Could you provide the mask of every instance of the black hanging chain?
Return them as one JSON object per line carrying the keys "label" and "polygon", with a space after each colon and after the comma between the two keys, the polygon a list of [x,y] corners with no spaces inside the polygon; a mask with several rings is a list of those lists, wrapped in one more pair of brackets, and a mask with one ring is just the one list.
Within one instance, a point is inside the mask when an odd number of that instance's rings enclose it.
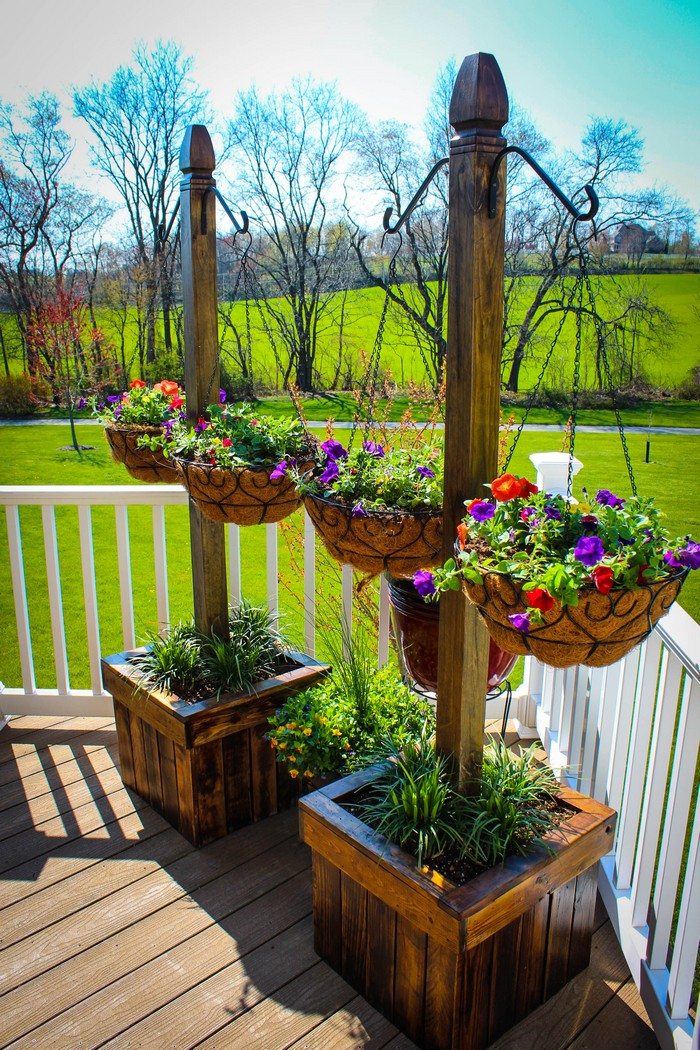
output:
{"label": "black hanging chain", "polygon": [[501,470],[506,471],[509,465],[535,402],[549,364],[556,348],[572,306],[577,290],[577,282],[574,283],[566,303],[562,308],[561,315],[550,347],[545,356],[540,372],[527,400],[523,416],[515,433]]}
{"label": "black hanging chain", "polygon": [[[252,237],[246,225],[245,229],[236,228],[231,244],[232,254],[235,248],[237,237],[241,234],[247,235],[248,240],[241,256],[237,275],[232,293],[232,301],[235,302],[247,262],[247,258],[252,244]],[[210,399],[215,376],[220,367],[222,351],[222,344],[217,331],[217,339],[218,349],[207,387],[205,400],[210,404]],[[250,352],[250,329],[248,315],[248,302],[246,298],[246,316],[248,347]]]}
{"label": "black hanging chain", "polygon": [[365,374],[359,400],[354,414],[348,448],[352,449],[360,421],[360,417],[364,410],[367,423],[371,423],[376,400],[376,392],[390,299],[390,288],[395,279],[398,258],[402,245],[402,237],[399,232],[399,241],[390,260],[385,288],[385,293],[376,336]]}
{"label": "black hanging chain", "polygon": [[[569,508],[573,497],[573,487],[576,429],[580,389],[580,372],[582,348],[583,298],[584,289],[583,270],[575,282],[575,287],[578,291],[578,310],[576,320],[576,329],[572,393],[572,410],[570,416],[571,421],[566,494]],[[580,256],[580,264],[583,265],[583,256]]]}
{"label": "black hanging chain", "polygon": [[[582,278],[587,290],[600,354],[611,397],[614,414],[629,478],[632,495],[638,497],[638,492],[628,445],[621,414],[619,402],[606,349],[606,338],[602,323],[594,304],[595,300],[587,264],[587,249],[576,240],[580,250],[580,265]],[[572,449],[573,447],[573,432],[572,434]]]}

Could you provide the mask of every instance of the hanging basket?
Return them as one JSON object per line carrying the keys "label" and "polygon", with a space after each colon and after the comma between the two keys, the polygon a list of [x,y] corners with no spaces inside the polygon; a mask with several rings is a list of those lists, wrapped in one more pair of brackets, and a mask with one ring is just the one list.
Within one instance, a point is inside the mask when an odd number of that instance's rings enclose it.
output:
{"label": "hanging basket", "polygon": [[505,650],[518,655],[532,655],[545,664],[559,669],[581,664],[593,667],[607,666],[619,660],[645,639],[676,599],[689,569],[683,569],[661,580],[644,584],[634,590],[614,589],[605,595],[592,588],[581,589],[577,606],[562,606],[557,602],[551,610],[542,614],[543,624],[531,626],[528,634],[516,629],[508,620],[510,615],[532,611],[525,601],[520,582],[501,574],[485,571],[481,585],[462,580],[462,586],[469,600],[477,605],[491,637]]}
{"label": "hanging basket", "polygon": [[442,541],[442,516],[441,512],[379,511],[367,511],[365,516],[353,516],[351,507],[313,495],[305,495],[304,500],[306,509],[328,552],[341,564],[350,564],[359,571],[373,575],[386,571],[397,577],[412,575],[415,571],[438,563],[441,557]]}
{"label": "hanging basket", "polygon": [[175,457],[182,481],[203,515],[211,520],[246,526],[279,522],[294,512],[301,505],[301,496],[294,482],[287,477],[271,480],[270,473],[274,467],[225,469],[219,466]]}
{"label": "hanging basket", "polygon": [[138,447],[137,442],[140,437],[161,437],[163,432],[161,426],[155,426],[131,424],[132,425],[110,425],[105,427],[105,435],[114,460],[124,465],[131,476],[141,481],[153,483],[159,482],[172,484],[180,481],[177,470],[171,461],[166,458],[160,449],[153,451],[151,449]]}

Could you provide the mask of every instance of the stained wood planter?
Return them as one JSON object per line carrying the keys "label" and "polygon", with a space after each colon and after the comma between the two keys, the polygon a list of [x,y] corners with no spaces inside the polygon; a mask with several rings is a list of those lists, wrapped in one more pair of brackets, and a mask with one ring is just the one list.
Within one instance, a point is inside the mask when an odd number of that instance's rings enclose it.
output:
{"label": "stained wood planter", "polygon": [[611,849],[616,813],[576,791],[561,789],[560,796],[572,814],[546,838],[551,852],[542,850],[526,858],[513,858],[460,887],[430,871],[418,871],[412,858],[339,805],[377,776],[376,767],[336,782],[300,800],[301,835],[312,850],[315,951],[411,1039],[429,1050],[476,1050],[487,1046],[559,990],[589,963],[596,890],[596,862]]}
{"label": "stained wood planter", "polygon": [[172,694],[146,690],[138,685],[138,673],[128,658],[144,650],[108,656],[102,660],[104,683],[113,698],[122,781],[145,799],[195,846],[202,846],[237,828],[289,807],[299,794],[297,783],[289,776],[285,766],[276,763],[274,753],[265,737],[268,717],[288,697],[315,684],[331,668],[300,653],[290,653],[276,676],[259,683],[254,694],[225,695],[220,699],[189,703]]}

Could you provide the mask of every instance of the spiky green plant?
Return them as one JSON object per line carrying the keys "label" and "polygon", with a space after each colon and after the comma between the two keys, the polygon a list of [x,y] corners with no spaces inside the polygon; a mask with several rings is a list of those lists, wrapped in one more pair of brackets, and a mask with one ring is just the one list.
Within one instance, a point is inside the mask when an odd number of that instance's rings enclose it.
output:
{"label": "spiky green plant", "polygon": [[156,689],[176,693],[197,693],[200,684],[201,672],[199,664],[199,636],[192,622],[176,624],[165,638],[153,632],[149,637],[147,650],[132,660],[139,672],[141,684],[150,689]]}

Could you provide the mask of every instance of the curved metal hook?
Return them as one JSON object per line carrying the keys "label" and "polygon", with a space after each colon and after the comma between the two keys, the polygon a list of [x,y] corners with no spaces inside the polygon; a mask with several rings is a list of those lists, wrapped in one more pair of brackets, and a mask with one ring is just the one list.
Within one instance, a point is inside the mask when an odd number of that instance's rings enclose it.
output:
{"label": "curved metal hook", "polygon": [[584,212],[578,210],[572,202],[528,152],[517,146],[508,146],[499,152],[494,160],[489,183],[489,217],[494,218],[496,214],[498,198],[498,169],[503,158],[510,153],[515,153],[524,159],[559,200],[576,221],[592,221],[599,209],[599,199],[592,185],[586,184],[583,189],[587,196],[589,203],[588,211]]}
{"label": "curved metal hook", "polygon": [[439,170],[449,162],[449,157],[443,157],[435,163],[419,188],[414,195],[407,207],[394,226],[390,226],[390,222],[393,211],[393,207],[389,206],[385,211],[383,219],[383,225],[385,232],[393,234],[398,232],[408,219],[420,201],[425,192]]}
{"label": "curved metal hook", "polygon": [[180,206],[180,200],[178,198],[175,204],[173,212],[169,222],[166,228],[164,223],[159,224],[157,233],[159,244],[162,246],[166,244],[172,230],[176,218],[179,212]]}
{"label": "curved metal hook", "polygon": [[201,219],[201,230],[202,234],[207,234],[206,200],[209,193],[213,192],[224,209],[224,211],[234,227],[236,234],[249,232],[249,218],[247,213],[243,210],[240,212],[243,222],[242,226],[235,217],[224,198],[216,187],[211,187],[205,191],[202,198]]}

